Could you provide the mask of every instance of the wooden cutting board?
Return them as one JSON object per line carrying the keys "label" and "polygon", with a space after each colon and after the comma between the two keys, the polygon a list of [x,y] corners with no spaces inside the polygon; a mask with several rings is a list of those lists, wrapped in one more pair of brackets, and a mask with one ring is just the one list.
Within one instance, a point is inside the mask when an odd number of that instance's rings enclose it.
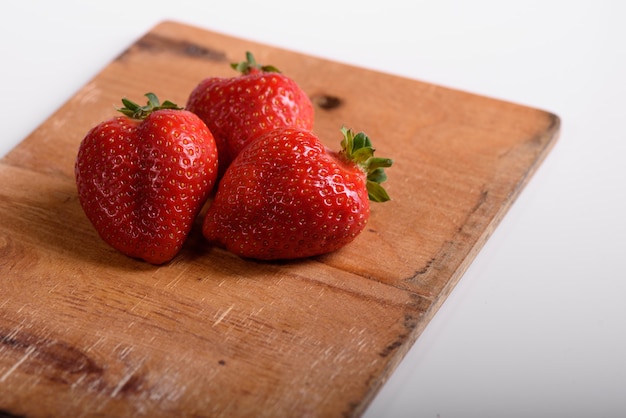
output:
{"label": "wooden cutting board", "polygon": [[[426,326],[553,145],[559,130],[559,117],[540,110],[317,58],[172,22],[163,22],[129,47],[0,162],[0,415],[21,417],[78,416],[214,417],[359,416]],[[206,244],[196,228],[182,252],[168,265],[157,267],[127,258],[103,243],[83,214],[77,198],[72,169],[78,145],[89,128],[113,115],[123,96],[142,102],[147,91],[184,105],[191,89],[204,77],[235,75],[228,63],[242,60],[247,49],[261,62],[274,64],[300,84],[316,104],[316,131],[330,148],[338,149],[341,125],[369,134],[381,155],[395,159],[386,187],[393,201],[373,205],[370,223],[354,243],[333,254],[292,262],[258,262],[241,259]]]}

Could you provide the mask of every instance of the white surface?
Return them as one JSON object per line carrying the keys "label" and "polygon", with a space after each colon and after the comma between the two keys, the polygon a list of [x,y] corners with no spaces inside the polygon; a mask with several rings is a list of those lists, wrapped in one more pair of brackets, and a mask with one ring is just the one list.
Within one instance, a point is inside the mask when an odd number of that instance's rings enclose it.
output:
{"label": "white surface", "polygon": [[303,3],[279,0],[218,2],[154,1],[22,1],[4,2],[0,12],[0,156],[10,150],[132,42],[162,19],[173,19],[244,38],[548,110],[562,117],[562,132],[559,142],[429,326],[367,411],[366,417],[626,417],[626,302],[626,274],[624,270],[626,195],[626,136],[624,132],[626,84],[626,4],[615,1],[459,1],[386,0],[382,2],[346,1],[319,1]]}

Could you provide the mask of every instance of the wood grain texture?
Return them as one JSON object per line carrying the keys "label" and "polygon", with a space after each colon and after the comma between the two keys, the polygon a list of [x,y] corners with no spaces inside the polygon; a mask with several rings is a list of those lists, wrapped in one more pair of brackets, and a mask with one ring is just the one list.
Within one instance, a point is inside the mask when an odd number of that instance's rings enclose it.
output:
{"label": "wood grain texture", "polygon": [[[0,162],[0,415],[32,417],[65,416],[163,416],[198,417],[359,416],[435,313],[557,139],[559,117],[540,110],[321,59],[172,22],[163,22],[130,46]],[[373,206],[370,223],[354,243],[335,253],[306,260],[281,263],[243,260],[205,243],[196,227],[182,252],[169,264],[157,268],[125,257],[103,244],[83,214],[77,198],[73,175],[74,160],[80,141],[90,127],[112,116],[123,95],[138,101],[148,90],[183,105],[191,89],[205,76],[234,74],[227,64],[241,60],[246,50],[252,50],[260,63],[272,63],[297,81],[317,105],[315,131],[329,147],[337,149],[342,125],[367,133],[377,146],[378,154],[395,159],[386,187],[394,200]]]}

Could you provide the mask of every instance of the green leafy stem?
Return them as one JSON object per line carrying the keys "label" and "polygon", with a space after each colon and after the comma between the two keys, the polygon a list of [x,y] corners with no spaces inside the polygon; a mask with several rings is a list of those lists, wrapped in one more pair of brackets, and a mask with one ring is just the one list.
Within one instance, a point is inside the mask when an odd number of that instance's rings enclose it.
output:
{"label": "green leafy stem", "polygon": [[352,130],[342,127],[341,131],[344,137],[341,142],[342,152],[348,160],[355,162],[367,175],[367,181],[366,185],[368,193],[369,199],[375,202],[384,202],[390,200],[388,193],[380,183],[387,181],[387,176],[384,169],[392,166],[393,160],[386,158],[374,157],[375,150],[369,137],[361,131],[355,135]]}
{"label": "green leafy stem", "polygon": [[118,111],[131,118],[141,120],[147,118],[153,111],[167,109],[178,110],[182,110],[182,108],[172,102],[167,100],[161,104],[157,96],[153,93],[148,93],[144,95],[149,99],[146,105],[142,106],[126,98],[121,99],[124,107],[117,109]]}

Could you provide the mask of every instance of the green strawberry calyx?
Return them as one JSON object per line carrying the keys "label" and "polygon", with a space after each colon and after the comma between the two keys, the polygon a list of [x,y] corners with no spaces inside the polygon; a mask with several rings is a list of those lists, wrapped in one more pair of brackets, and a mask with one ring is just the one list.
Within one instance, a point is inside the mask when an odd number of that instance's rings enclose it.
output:
{"label": "green strawberry calyx", "polygon": [[361,131],[355,135],[352,130],[342,127],[341,131],[344,137],[341,143],[342,149],[340,153],[349,161],[355,163],[358,167],[364,171],[367,177],[366,187],[368,192],[368,196],[371,201],[378,202],[383,202],[391,200],[387,192],[380,183],[384,182],[387,178],[384,168],[392,167],[393,159],[374,157],[374,150],[370,138]]}
{"label": "green strawberry calyx", "polygon": [[241,62],[237,63],[231,63],[231,67],[242,74],[245,75],[256,72],[272,72],[281,73],[276,67],[270,65],[264,66],[257,63],[252,53],[248,51],[246,53],[246,61]]}
{"label": "green strawberry calyx", "polygon": [[126,98],[122,98],[123,107],[116,110],[131,118],[141,120],[145,119],[154,111],[167,109],[178,110],[184,109],[167,100],[161,104],[157,96],[153,93],[146,93],[145,95],[148,99],[147,105],[142,106]]}

